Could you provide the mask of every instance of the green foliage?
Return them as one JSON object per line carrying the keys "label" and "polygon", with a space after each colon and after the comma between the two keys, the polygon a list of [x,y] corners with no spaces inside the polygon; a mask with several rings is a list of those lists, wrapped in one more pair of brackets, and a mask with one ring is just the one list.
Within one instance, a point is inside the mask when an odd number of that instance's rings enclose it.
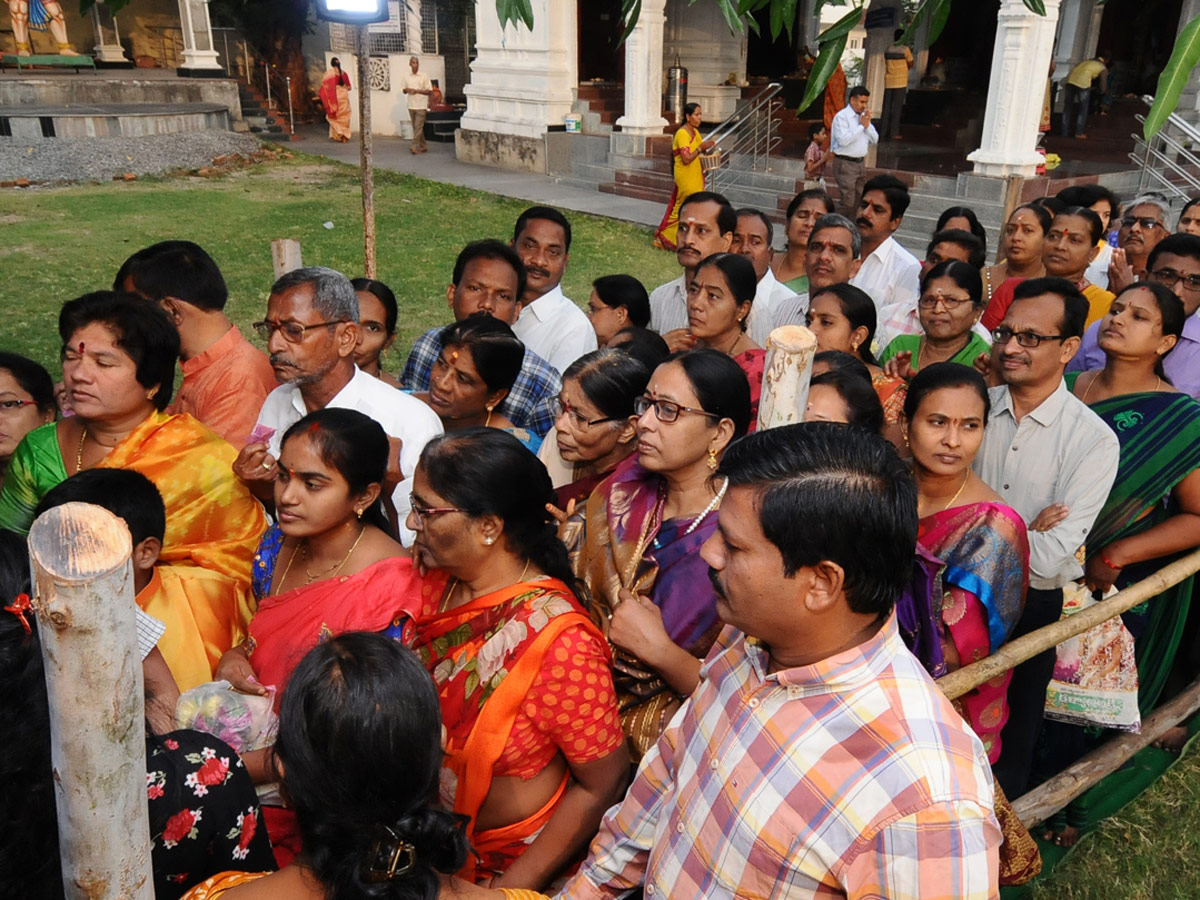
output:
{"label": "green foliage", "polygon": [[1200,15],[1188,23],[1178,36],[1172,53],[1159,78],[1153,106],[1145,119],[1143,133],[1146,140],[1153,138],[1159,131],[1177,106],[1182,92],[1186,85],[1193,70],[1200,61]]}
{"label": "green foliage", "polygon": [[[223,271],[230,291],[228,314],[253,341],[249,325],[262,317],[272,277],[270,241],[277,238],[299,239],[306,264],[331,266],[354,277],[363,267],[360,186],[357,167],[299,154],[294,160],[257,166],[215,178],[146,178],[133,182],[0,192],[0,222],[7,239],[0,246],[0,308],[21,313],[0,317],[0,349],[25,353],[58,373],[57,313],[63,302],[89,291],[108,288],[118,267],[129,254],[153,242],[173,238],[194,240],[210,252]],[[486,237],[509,240],[515,218],[528,203],[377,169],[376,186],[379,278],[394,289],[399,303],[398,338],[383,360],[386,370],[398,373],[416,336],[450,320],[446,296],[455,257],[468,241]],[[674,255],[652,249],[649,229],[570,211],[575,233],[570,264],[563,282],[564,291],[581,305],[589,298],[592,281],[602,275],[627,271],[651,288],[680,274]]]}

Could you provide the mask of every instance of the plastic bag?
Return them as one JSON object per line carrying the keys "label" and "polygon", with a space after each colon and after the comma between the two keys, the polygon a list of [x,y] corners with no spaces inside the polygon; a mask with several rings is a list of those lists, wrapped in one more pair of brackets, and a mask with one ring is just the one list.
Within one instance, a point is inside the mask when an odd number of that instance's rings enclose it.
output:
{"label": "plastic bag", "polygon": [[[1136,733],[1140,731],[1140,714],[1138,706],[1138,675],[1136,667],[1134,639],[1118,615],[1058,645],[1053,678],[1047,690],[1045,714],[1048,719],[1079,725],[1093,725]],[[1063,619],[1098,602],[1083,585],[1069,584],[1064,589]],[[1114,588],[1105,597],[1116,593]]]}
{"label": "plastic bag", "polygon": [[265,747],[274,743],[279,719],[273,710],[274,692],[273,687],[267,696],[248,695],[235,691],[227,681],[217,681],[200,685],[182,694],[176,706],[176,725],[214,735],[224,741],[240,754]]}

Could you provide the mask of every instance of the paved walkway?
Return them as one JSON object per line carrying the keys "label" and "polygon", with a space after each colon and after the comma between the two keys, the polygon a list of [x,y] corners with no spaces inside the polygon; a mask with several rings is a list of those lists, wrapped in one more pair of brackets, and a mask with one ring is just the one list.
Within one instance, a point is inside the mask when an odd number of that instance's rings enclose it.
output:
{"label": "paved walkway", "polygon": [[[376,168],[412,174],[432,180],[560,208],[584,212],[653,227],[660,223],[664,210],[661,204],[599,192],[564,184],[552,176],[523,173],[457,161],[454,143],[428,142],[429,152],[418,155],[411,154],[408,141],[396,138],[375,136],[373,142],[373,158]],[[298,126],[297,133],[304,138],[292,145],[295,149],[357,165],[361,156],[356,135],[347,145],[329,141],[327,125]]]}

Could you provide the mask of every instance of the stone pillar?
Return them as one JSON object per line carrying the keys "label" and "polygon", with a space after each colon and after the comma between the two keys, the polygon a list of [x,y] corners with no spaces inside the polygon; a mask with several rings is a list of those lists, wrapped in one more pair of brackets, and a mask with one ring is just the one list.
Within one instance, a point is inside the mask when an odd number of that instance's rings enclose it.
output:
{"label": "stone pillar", "polygon": [[[876,128],[880,130],[884,99],[886,66],[885,55],[887,48],[893,43],[895,29],[900,26],[902,11],[899,0],[873,0],[864,17],[864,26],[869,23],[873,27],[867,28],[864,44],[864,83],[870,93],[869,108]],[[869,145],[866,161],[867,166],[875,166],[879,144]],[[871,16],[881,16],[876,22],[871,21]]]}
{"label": "stone pillar", "polygon": [[[1200,122],[1200,66],[1192,70],[1179,102],[1176,112],[1182,117],[1194,125]],[[1176,31],[1180,30],[1200,14],[1200,0],[1184,0],[1181,11]]]}
{"label": "stone pillar", "polygon": [[982,146],[968,156],[976,174],[998,177],[1017,175],[1031,178],[1042,158],[1035,150],[1044,96],[1044,87],[1052,52],[1060,0],[1045,0],[1046,15],[1042,16],[1027,9],[1021,0],[1001,0],[983,131]]}
{"label": "stone pillar", "polygon": [[94,57],[95,61],[102,66],[121,67],[132,67],[132,61],[127,58],[121,45],[115,17],[107,5],[97,1],[91,8],[91,17],[95,36]]}
{"label": "stone pillar", "polygon": [[664,67],[671,65],[677,55],[689,73],[688,101],[701,103],[704,123],[720,122],[734,112],[741,95],[740,86],[726,84],[732,73],[739,84],[745,80],[746,50],[747,38],[745,32],[735,34],[731,32],[717,4],[713,2],[690,4],[688,0],[668,0],[663,52]]}
{"label": "stone pillar", "polygon": [[640,16],[625,44],[625,114],[615,121],[622,133],[638,136],[662,135],[668,121],[662,116],[664,84],[664,66],[663,50],[665,17],[664,12],[665,0],[643,0]]}
{"label": "stone pillar", "polygon": [[460,160],[544,173],[546,169],[545,136],[548,130],[564,130],[564,117],[571,112],[578,88],[576,3],[559,0],[533,0],[534,27],[531,32],[522,25],[511,25],[501,28],[494,1],[475,3],[477,57],[471,64],[471,81],[464,89],[468,108],[456,133],[456,153]]}
{"label": "stone pillar", "polygon": [[223,73],[218,61],[218,54],[214,47],[207,0],[178,0],[183,44],[183,58],[179,70],[183,74],[189,73],[212,76]]}

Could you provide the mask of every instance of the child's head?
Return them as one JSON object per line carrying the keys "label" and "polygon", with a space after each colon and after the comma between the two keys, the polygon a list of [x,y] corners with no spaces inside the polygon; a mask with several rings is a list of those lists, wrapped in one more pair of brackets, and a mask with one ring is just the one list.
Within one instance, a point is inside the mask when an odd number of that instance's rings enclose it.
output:
{"label": "child's head", "polygon": [[826,136],[826,129],[823,122],[817,122],[809,126],[809,131],[810,139],[817,143],[823,143]]}
{"label": "child's head", "polygon": [[162,547],[166,524],[166,510],[161,494],[155,485],[141,473],[132,470],[108,468],[95,468],[82,471],[62,482],[44,495],[36,510],[35,516],[39,516],[50,509],[71,502],[82,502],[102,507],[122,519],[131,532],[135,589],[139,591],[149,582]]}

